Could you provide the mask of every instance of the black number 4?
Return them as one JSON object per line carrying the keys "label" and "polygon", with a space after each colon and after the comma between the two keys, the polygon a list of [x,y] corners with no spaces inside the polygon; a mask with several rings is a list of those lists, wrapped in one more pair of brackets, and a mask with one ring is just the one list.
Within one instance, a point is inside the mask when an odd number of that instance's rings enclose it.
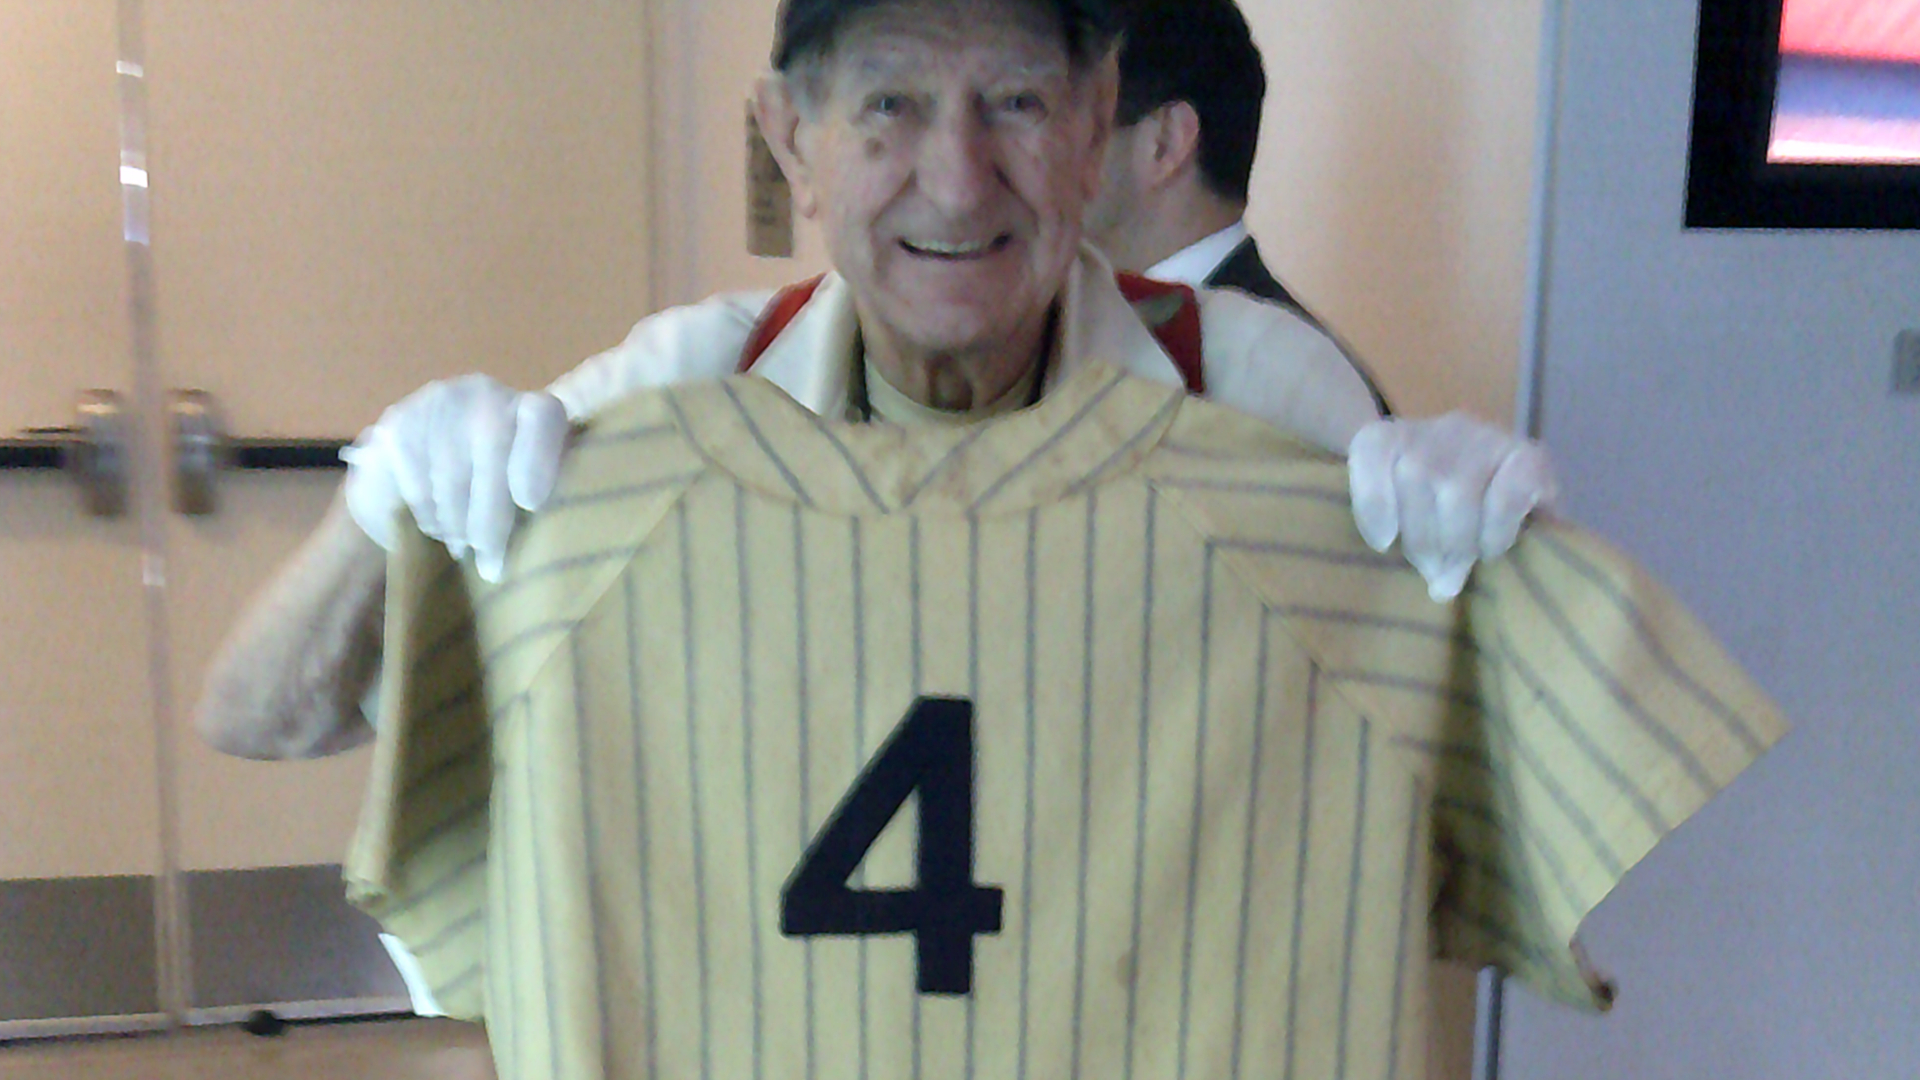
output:
{"label": "black number 4", "polygon": [[[974,739],[972,702],[960,699],[922,698],[869,765],[812,844],[782,892],[781,931],[788,936],[865,936],[911,934],[916,938],[919,991],[924,994],[966,995],[973,989],[973,937],[1001,931],[1003,890],[974,883]],[[886,826],[916,790],[918,794],[917,883],[913,889],[869,890],[848,888],[848,882]]]}

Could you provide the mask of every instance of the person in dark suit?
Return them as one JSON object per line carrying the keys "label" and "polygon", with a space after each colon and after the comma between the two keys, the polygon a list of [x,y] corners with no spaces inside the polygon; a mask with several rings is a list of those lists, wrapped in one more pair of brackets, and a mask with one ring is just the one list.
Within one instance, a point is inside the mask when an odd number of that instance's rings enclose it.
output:
{"label": "person in dark suit", "polygon": [[[1243,14],[1232,0],[1126,0],[1118,4],[1123,28],[1119,59],[1121,81],[1114,134],[1107,152],[1101,193],[1087,211],[1087,237],[1121,269],[1193,286],[1233,288],[1286,307],[1339,342],[1333,333],[1271,273],[1243,220],[1258,141],[1266,79],[1262,59]],[[1368,384],[1383,415],[1390,413],[1383,394],[1343,341],[1338,343]]]}

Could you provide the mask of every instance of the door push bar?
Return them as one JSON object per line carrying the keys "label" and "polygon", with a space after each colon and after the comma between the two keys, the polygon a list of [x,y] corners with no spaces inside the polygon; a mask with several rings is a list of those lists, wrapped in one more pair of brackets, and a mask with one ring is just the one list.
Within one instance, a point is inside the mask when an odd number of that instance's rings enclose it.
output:
{"label": "door push bar", "polygon": [[[236,438],[228,436],[215,399],[203,390],[181,390],[171,393],[168,406],[172,463],[172,505],[177,512],[195,517],[210,514],[217,508],[218,474],[229,469],[249,471],[310,471],[344,469],[339,453],[347,441],[322,438]],[[28,429],[17,436],[0,439],[0,472],[62,472],[71,479],[89,515],[110,519],[126,513],[129,485],[129,421],[121,395],[109,390],[87,390],[79,396],[72,425]]]}

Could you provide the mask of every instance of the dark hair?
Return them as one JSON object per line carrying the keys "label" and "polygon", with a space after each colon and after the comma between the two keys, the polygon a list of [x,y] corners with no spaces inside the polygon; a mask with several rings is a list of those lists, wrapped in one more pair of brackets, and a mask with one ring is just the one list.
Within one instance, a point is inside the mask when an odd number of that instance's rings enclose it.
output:
{"label": "dark hair", "polygon": [[1127,0],[1117,4],[1121,21],[1120,84],[1116,121],[1119,126],[1131,126],[1159,107],[1176,102],[1188,102],[1199,118],[1199,168],[1208,186],[1219,195],[1244,203],[1247,198],[1258,140],[1266,81],[1262,60],[1245,18],[1233,0]]}
{"label": "dark hair", "polygon": [[[866,9],[897,0],[782,0],[778,11],[772,57],[773,68],[785,72],[797,62],[830,50],[835,33],[848,17]],[[1024,0],[1048,9],[1057,17],[1069,58],[1077,66],[1101,57],[1112,44],[1117,31],[1113,0]]]}

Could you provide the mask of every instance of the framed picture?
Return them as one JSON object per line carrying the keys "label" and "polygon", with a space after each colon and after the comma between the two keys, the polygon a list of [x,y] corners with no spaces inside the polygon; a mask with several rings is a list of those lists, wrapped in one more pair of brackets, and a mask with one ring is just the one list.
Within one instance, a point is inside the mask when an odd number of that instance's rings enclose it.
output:
{"label": "framed picture", "polygon": [[1920,0],[1701,0],[1685,222],[1689,228],[1817,229],[1920,229]]}

